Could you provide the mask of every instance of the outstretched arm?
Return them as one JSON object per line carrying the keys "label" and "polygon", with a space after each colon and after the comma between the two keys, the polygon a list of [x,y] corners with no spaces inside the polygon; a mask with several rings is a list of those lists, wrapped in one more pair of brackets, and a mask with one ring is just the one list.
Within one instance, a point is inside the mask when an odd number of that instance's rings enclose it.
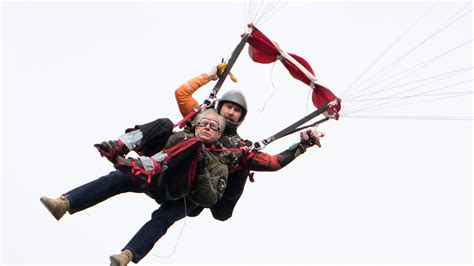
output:
{"label": "outstretched arm", "polygon": [[306,151],[303,145],[298,142],[290,147],[286,150],[280,153],[275,155],[271,155],[266,153],[261,152],[257,152],[254,157],[251,158],[248,162],[248,166],[250,170],[259,171],[275,171],[279,170],[287,165],[291,162],[298,156]]}
{"label": "outstretched arm", "polygon": [[252,158],[248,160],[247,164],[250,170],[259,171],[275,171],[279,170],[287,165],[300,155],[304,153],[306,149],[314,145],[320,146],[319,142],[320,138],[324,136],[324,134],[314,129],[309,129],[300,133],[300,139],[301,139],[299,143],[294,144],[284,151],[276,155],[272,155],[265,153],[261,152],[257,152]]}

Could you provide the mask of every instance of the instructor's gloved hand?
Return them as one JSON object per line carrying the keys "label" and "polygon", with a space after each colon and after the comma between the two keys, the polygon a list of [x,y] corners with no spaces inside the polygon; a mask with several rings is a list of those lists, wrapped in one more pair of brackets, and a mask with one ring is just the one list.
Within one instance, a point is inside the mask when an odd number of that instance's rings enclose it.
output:
{"label": "instructor's gloved hand", "polygon": [[[216,80],[221,77],[227,66],[227,63],[224,63],[222,59],[222,62],[216,66],[213,67],[210,72],[207,73],[209,77],[210,80]],[[229,76],[232,81],[236,83],[238,81],[236,77],[230,72],[229,71]]]}
{"label": "instructor's gloved hand", "polygon": [[314,128],[310,128],[300,132],[300,143],[306,148],[316,145],[316,146],[321,147],[320,138],[324,137],[325,135],[324,133],[319,131]]}

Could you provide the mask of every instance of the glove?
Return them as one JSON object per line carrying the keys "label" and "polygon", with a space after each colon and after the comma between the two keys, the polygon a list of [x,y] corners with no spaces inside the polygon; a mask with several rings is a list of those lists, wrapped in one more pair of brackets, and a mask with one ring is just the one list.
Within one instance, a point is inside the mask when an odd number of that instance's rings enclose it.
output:
{"label": "glove", "polygon": [[[217,76],[220,78],[225,70],[227,66],[227,65],[228,64],[223,62],[218,65],[217,66]],[[229,76],[233,82],[237,83],[238,80],[237,79],[231,72],[229,72]]]}
{"label": "glove", "polygon": [[98,149],[98,150],[102,157],[106,157],[109,161],[115,164],[117,161],[117,156],[125,156],[129,151],[125,144],[121,141],[120,140],[116,141],[104,141],[101,143],[93,145]]}
{"label": "glove", "polygon": [[321,147],[320,140],[321,137],[324,137],[324,133],[321,132],[316,130],[315,128],[311,128],[304,131],[300,132],[300,143],[306,148],[316,145],[316,146]]}

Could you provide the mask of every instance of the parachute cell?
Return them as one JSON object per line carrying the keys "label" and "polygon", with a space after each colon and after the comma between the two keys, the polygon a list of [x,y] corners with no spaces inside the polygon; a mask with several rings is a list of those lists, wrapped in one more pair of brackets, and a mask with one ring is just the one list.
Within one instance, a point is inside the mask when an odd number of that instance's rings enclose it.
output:
{"label": "parachute cell", "polygon": [[252,24],[247,25],[251,30],[251,34],[247,41],[249,44],[249,54],[251,59],[256,62],[266,64],[275,62],[276,60],[280,60],[294,78],[299,80],[308,85],[313,89],[312,96],[312,102],[316,108],[320,108],[335,100],[339,104],[331,107],[326,111],[328,115],[333,116],[337,118],[339,112],[341,108],[341,99],[336,96],[327,88],[319,84],[316,79],[312,68],[306,60],[295,54],[287,53],[280,48],[279,45],[271,40]]}

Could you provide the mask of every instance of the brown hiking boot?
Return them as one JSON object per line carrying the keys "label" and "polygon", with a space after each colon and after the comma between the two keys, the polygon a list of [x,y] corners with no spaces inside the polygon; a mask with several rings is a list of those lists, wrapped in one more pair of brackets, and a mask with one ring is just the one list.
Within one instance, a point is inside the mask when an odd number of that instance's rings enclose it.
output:
{"label": "brown hiking boot", "polygon": [[132,260],[133,254],[128,250],[124,250],[119,254],[118,254],[110,256],[110,266],[126,266]]}
{"label": "brown hiking boot", "polygon": [[40,200],[43,204],[55,218],[55,219],[59,221],[64,214],[68,211],[69,207],[69,202],[67,198],[63,195],[56,199],[52,199],[44,196],[40,198]]}

